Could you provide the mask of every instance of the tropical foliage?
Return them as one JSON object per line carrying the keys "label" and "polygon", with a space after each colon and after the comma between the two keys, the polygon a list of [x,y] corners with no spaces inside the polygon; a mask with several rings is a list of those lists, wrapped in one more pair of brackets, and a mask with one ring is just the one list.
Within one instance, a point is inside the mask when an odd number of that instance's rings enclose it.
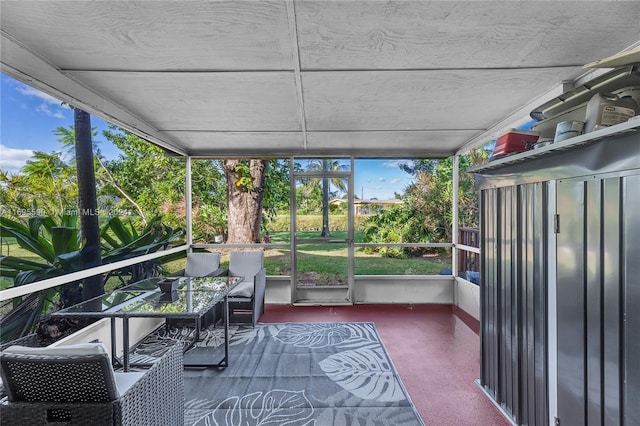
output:
{"label": "tropical foliage", "polygon": [[[373,214],[363,225],[363,241],[375,243],[423,243],[428,242],[443,243],[452,241],[452,236],[453,160],[451,157],[443,160],[414,160],[400,167],[414,177],[413,182],[406,189],[402,199],[404,204]],[[477,227],[478,195],[475,191],[472,175],[466,172],[470,167],[485,163],[488,159],[488,151],[478,149],[460,157],[459,170],[459,188],[458,197],[460,226]],[[382,247],[376,250],[385,256],[396,257],[422,253],[422,251],[405,248],[390,248]]]}
{"label": "tropical foliage", "polygon": [[26,226],[22,224],[5,217],[0,217],[0,230],[4,237],[13,237],[19,246],[38,256],[42,262],[35,262],[9,256],[0,256],[0,270],[3,276],[8,276],[14,278],[14,286],[19,286],[45,278],[49,278],[79,269],[79,260],[80,242],[75,215],[63,215],[58,223],[51,217],[30,217]]}
{"label": "tropical foliage", "polygon": [[[102,241],[102,263],[106,264],[145,254],[153,253],[161,249],[165,249],[179,241],[183,242],[185,232],[181,229],[174,229],[167,225],[162,223],[161,217],[152,218],[140,233],[130,221],[125,223],[119,217],[113,217],[105,224],[100,233]],[[122,284],[133,282],[146,278],[159,276],[163,275],[163,267],[158,261],[152,260],[136,264],[125,268],[110,272],[105,278],[105,283],[111,276],[117,276]],[[167,262],[177,257],[185,256],[181,253],[173,256],[165,256],[163,260]]]}
{"label": "tropical foliage", "polygon": [[[39,280],[67,274],[81,269],[82,242],[77,227],[77,214],[64,215],[58,220],[52,217],[30,217],[27,226],[5,217],[0,217],[0,231],[3,236],[14,238],[19,246],[36,256],[41,260],[35,261],[9,256],[0,256],[0,270],[3,276],[14,278],[14,286],[19,286]],[[109,220],[101,230],[102,244],[102,263],[110,263],[134,256],[154,252],[183,237],[182,230],[176,231],[160,222],[160,218],[155,218],[139,233],[131,223],[124,224],[119,218],[115,217]],[[46,290],[13,300],[13,310],[11,314],[2,318],[2,341],[11,340],[33,329],[38,320],[53,307],[57,309],[70,306],[82,300],[80,282],[73,282],[57,288]],[[104,281],[115,275],[124,283],[162,274],[161,266],[156,261],[149,261],[112,272],[103,278]]]}
{"label": "tropical foliage", "polygon": [[[364,242],[370,243],[374,242],[383,243],[406,243],[429,242],[433,236],[428,231],[424,223],[423,217],[419,215],[412,205],[407,205],[394,206],[394,207],[377,212],[364,222],[361,228]],[[411,255],[415,255],[422,254],[425,250],[421,249],[402,247],[385,247],[371,248],[367,247],[364,251],[368,253],[376,252],[386,257],[402,258]]]}

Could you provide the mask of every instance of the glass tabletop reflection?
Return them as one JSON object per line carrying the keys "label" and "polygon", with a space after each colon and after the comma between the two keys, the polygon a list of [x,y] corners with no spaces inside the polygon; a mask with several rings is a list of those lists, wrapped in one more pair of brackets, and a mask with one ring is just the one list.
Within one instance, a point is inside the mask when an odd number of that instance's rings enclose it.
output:
{"label": "glass tabletop reflection", "polygon": [[178,285],[175,291],[165,293],[161,292],[158,283],[167,278],[153,278],[142,280],[98,297],[59,311],[54,315],[63,316],[94,316],[109,317],[132,316],[163,316],[190,317],[200,315],[222,301],[232,287],[243,279],[239,277],[228,277],[184,277],[176,278]]}

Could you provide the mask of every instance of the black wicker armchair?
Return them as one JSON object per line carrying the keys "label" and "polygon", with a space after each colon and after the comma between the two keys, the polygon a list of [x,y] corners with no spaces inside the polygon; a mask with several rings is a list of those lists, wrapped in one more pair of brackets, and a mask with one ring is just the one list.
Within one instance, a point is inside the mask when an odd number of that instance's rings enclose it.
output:
{"label": "black wicker armchair", "polygon": [[6,393],[0,404],[0,423],[10,425],[132,425],[161,425],[174,426],[184,424],[184,383],[181,345],[176,345],[148,370],[126,373],[114,372],[106,350],[79,351],[72,346],[66,354],[63,348],[39,354],[37,350],[12,347],[0,353],[0,370]]}

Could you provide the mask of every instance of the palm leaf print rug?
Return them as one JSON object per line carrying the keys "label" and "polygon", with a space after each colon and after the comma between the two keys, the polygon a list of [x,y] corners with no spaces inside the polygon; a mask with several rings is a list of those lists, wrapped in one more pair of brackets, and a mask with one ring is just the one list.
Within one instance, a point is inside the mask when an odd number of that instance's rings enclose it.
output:
{"label": "palm leaf print rug", "polygon": [[[299,425],[310,426],[347,425],[424,425],[416,411],[381,341],[373,323],[289,323],[285,324],[259,324],[254,327],[240,327],[235,329],[230,341],[230,366],[223,370],[185,369],[185,426],[237,425]],[[223,356],[222,341],[210,329],[210,334],[200,345]]]}

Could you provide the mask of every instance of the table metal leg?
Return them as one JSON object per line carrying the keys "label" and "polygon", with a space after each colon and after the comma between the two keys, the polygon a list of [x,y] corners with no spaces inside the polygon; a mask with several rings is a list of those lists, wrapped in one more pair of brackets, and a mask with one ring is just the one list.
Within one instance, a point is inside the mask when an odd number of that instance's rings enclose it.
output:
{"label": "table metal leg", "polygon": [[117,347],[116,324],[116,318],[110,318],[111,345],[112,365],[115,367],[123,366],[123,362],[117,355]]}
{"label": "table metal leg", "polygon": [[123,368],[124,372],[129,372],[129,322],[127,317],[122,317],[123,325]]}
{"label": "table metal leg", "polygon": [[229,312],[228,297],[229,296],[225,295],[224,300],[224,330],[224,335],[225,355],[222,361],[218,366],[224,368],[228,367],[229,359]]}
{"label": "table metal leg", "polygon": [[224,357],[218,362],[196,363],[192,363],[185,360],[184,367],[187,368],[212,368],[223,369],[229,366],[229,315],[228,298],[226,295],[223,300],[223,309],[224,331]]}
{"label": "table metal leg", "polygon": [[116,344],[116,321],[115,317],[110,319],[111,335],[111,348],[112,360],[116,360],[117,349]]}

